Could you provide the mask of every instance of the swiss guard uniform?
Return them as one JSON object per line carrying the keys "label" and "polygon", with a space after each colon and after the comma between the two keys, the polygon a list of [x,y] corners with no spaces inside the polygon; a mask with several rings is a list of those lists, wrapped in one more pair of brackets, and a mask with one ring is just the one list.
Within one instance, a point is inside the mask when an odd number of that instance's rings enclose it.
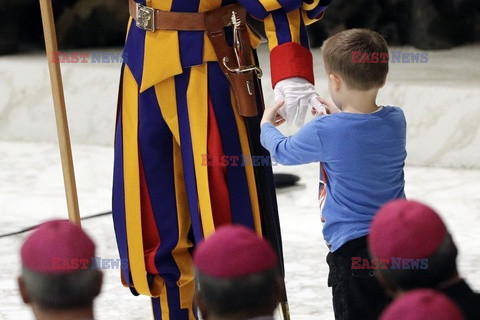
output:
{"label": "swiss guard uniform", "polygon": [[245,24],[245,10],[256,19],[263,20],[270,50],[272,86],[285,79],[296,77],[314,82],[312,56],[309,50],[305,24],[318,20],[330,1],[308,0],[162,0],[137,1],[130,0],[130,15],[122,68],[116,126],[113,198],[113,218],[122,267],[122,281],[133,293],[151,296],[155,319],[195,319],[196,313],[193,303],[194,281],[191,254],[196,243],[211,234],[222,224],[242,224],[269,238],[281,255],[281,244],[274,187],[270,164],[252,162],[252,156],[267,158],[268,154],[259,144],[259,124],[263,108],[260,88],[257,77],[261,72],[256,66],[253,49],[261,42],[259,36]]}

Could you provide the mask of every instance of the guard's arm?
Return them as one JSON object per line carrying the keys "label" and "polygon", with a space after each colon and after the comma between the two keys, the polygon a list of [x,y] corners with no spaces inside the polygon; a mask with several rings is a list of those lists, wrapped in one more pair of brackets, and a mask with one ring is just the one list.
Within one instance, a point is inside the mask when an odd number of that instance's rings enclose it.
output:
{"label": "guard's arm", "polygon": [[269,43],[272,87],[274,88],[276,101],[285,100],[285,107],[279,111],[286,119],[288,123],[292,123],[295,118],[297,126],[302,126],[309,103],[315,106],[317,96],[313,87],[314,83],[313,60],[308,44],[308,40],[305,25],[316,21],[322,18],[326,8],[332,0],[304,0],[238,0],[253,17],[263,20],[266,34]]}

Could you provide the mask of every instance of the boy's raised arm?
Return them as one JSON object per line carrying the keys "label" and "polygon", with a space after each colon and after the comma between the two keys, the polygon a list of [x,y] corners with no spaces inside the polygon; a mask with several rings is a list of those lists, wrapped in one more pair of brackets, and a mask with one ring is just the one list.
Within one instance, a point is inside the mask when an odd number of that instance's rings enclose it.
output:
{"label": "boy's raised arm", "polygon": [[263,124],[261,128],[261,144],[269,151],[271,156],[276,159],[279,163],[286,165],[292,165],[303,164],[322,161],[323,154],[322,145],[315,125],[315,121],[310,121],[294,135],[289,137],[286,137],[276,129],[272,123],[268,122]]}

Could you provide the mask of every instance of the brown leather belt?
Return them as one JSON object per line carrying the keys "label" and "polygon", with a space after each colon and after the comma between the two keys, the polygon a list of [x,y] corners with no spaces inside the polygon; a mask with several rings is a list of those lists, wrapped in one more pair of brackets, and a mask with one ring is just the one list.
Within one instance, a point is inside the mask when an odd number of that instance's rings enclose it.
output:
{"label": "brown leather belt", "polygon": [[[239,115],[246,117],[256,116],[258,112],[256,98],[256,92],[259,86],[258,79],[261,75],[261,69],[255,65],[252,59],[251,46],[246,21],[246,10],[238,4],[233,4],[205,12],[171,12],[163,11],[139,4],[133,0],[129,0],[129,8],[130,14],[135,21],[137,27],[152,32],[159,30],[206,31],[216,53],[220,66],[232,89]],[[234,47],[228,46],[225,31],[225,26],[231,26],[233,30]]]}
{"label": "brown leather belt", "polygon": [[202,31],[206,31],[205,12],[171,12],[163,11],[139,4],[133,0],[129,0],[129,10],[130,14],[136,23],[137,27],[148,31],[163,30]]}

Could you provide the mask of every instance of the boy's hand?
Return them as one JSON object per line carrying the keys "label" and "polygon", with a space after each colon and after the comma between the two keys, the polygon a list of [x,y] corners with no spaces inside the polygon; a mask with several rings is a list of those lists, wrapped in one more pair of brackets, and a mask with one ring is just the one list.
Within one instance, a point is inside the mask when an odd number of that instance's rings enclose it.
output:
{"label": "boy's hand", "polygon": [[320,103],[317,96],[315,99],[316,104],[313,105],[311,111],[312,115],[315,116],[327,115],[328,114],[326,105]]}
{"label": "boy's hand", "polygon": [[278,110],[284,105],[284,101],[280,101],[273,106],[271,107],[265,108],[262,119],[261,120],[260,126],[263,126],[263,124],[268,123],[272,123],[275,127],[285,122],[285,119],[278,114]]}
{"label": "boy's hand", "polygon": [[317,99],[321,104],[325,106],[327,113],[330,114],[341,112],[342,112],[332,101],[324,99],[325,98],[318,97]]}

